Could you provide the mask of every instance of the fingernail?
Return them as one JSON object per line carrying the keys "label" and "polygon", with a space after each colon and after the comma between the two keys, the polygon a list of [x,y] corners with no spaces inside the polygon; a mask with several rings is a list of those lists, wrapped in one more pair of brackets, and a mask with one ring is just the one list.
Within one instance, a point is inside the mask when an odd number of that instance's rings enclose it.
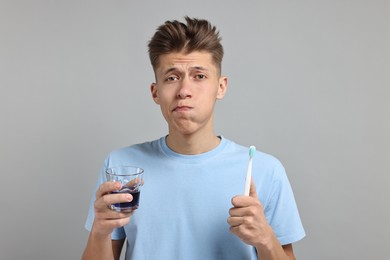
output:
{"label": "fingernail", "polygon": [[130,195],[127,195],[126,198],[128,201],[132,201],[133,199],[134,198]]}

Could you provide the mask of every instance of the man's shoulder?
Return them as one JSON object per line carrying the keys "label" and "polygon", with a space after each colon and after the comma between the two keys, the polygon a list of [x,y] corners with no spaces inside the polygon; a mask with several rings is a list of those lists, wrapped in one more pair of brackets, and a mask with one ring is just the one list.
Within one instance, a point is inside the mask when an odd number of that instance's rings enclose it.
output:
{"label": "man's shoulder", "polygon": [[161,138],[155,140],[132,144],[127,146],[116,149],[110,152],[109,157],[125,156],[129,154],[148,153],[155,151],[159,149],[160,145],[159,145]]}
{"label": "man's shoulder", "polygon": [[[265,162],[275,165],[282,166],[282,165],[279,159],[274,155],[270,153],[266,152],[261,149],[261,147],[256,147],[255,156],[254,154],[253,160],[256,161],[260,160],[264,163]],[[223,139],[226,143],[227,150],[233,153],[242,154],[249,157],[249,151],[250,147],[248,146],[242,145],[231,140],[226,138]]]}

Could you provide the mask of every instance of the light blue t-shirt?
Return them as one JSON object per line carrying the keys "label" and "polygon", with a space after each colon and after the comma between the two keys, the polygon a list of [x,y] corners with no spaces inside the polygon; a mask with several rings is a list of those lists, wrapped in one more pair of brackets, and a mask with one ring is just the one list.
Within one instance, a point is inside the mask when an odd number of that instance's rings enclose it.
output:
{"label": "light blue t-shirt", "polygon": [[[185,260],[248,259],[257,259],[256,250],[251,246],[247,245],[229,231],[227,220],[229,216],[229,210],[232,206],[231,199],[236,195],[243,194],[248,163],[248,148],[239,145],[222,137],[219,145],[211,151],[197,155],[184,155],[176,153],[167,146],[164,137],[154,141],[139,144],[113,151],[106,160],[103,168],[121,165],[127,165],[138,166],[144,169],[144,185],[141,191],[140,204],[131,219],[130,223],[123,227],[115,230],[112,234],[112,239],[119,239],[127,237],[127,248],[126,259],[131,260],[154,259]],[[264,153],[257,151],[253,159],[253,166],[252,177],[255,183],[259,199],[263,204],[265,215],[275,234],[282,245],[292,243],[302,239],[305,235],[291,188],[283,167],[277,159]],[[93,203],[95,199],[93,196],[86,224],[86,229],[91,230],[94,217]],[[97,185],[105,181],[103,169]]]}

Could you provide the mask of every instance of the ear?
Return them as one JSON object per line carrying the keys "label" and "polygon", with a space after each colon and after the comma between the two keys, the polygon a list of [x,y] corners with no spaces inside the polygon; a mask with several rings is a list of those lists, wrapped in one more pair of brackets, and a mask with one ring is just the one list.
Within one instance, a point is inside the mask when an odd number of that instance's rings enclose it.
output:
{"label": "ear", "polygon": [[224,76],[221,76],[219,80],[219,85],[217,95],[217,99],[223,99],[226,93],[228,85],[228,78]]}
{"label": "ear", "polygon": [[157,87],[157,83],[152,83],[150,87],[151,94],[153,99],[156,104],[159,104],[158,92]]}

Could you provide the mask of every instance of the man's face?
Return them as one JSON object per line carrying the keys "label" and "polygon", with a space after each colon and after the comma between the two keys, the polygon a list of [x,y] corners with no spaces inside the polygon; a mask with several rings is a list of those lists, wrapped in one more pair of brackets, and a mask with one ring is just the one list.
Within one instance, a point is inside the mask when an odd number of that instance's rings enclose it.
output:
{"label": "man's face", "polygon": [[213,131],[213,118],[214,106],[217,99],[222,99],[225,94],[227,86],[227,77],[220,77],[220,72],[212,61],[211,54],[206,52],[193,52],[188,54],[178,53],[171,53],[160,56],[159,60],[159,64],[155,71],[157,82],[151,85],[151,90],[154,101],[159,104],[163,115],[168,123],[170,134],[181,134],[210,133],[207,131]]}

